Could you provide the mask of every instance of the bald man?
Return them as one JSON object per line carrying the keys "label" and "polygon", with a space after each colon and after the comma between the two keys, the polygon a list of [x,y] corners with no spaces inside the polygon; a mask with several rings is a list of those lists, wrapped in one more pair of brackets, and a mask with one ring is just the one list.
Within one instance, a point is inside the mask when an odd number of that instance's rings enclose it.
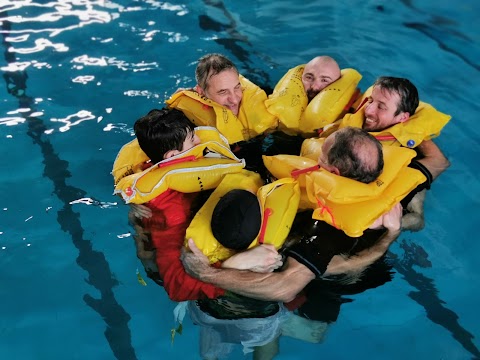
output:
{"label": "bald man", "polygon": [[332,58],[328,56],[317,56],[308,62],[305,66],[302,76],[302,82],[309,102],[322,90],[329,85],[339,79],[341,75],[340,68],[336,61]]}

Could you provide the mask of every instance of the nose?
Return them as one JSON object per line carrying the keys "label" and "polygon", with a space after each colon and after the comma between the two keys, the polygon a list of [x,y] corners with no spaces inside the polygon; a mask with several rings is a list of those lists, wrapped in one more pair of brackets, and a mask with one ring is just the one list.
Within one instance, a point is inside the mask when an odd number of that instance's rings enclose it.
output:
{"label": "nose", "polygon": [[232,93],[228,96],[227,100],[230,105],[234,105],[236,106],[240,101],[240,97],[235,94],[236,93]]}
{"label": "nose", "polygon": [[373,107],[371,103],[367,103],[365,107],[365,115],[368,116],[373,115],[374,111],[373,112]]}
{"label": "nose", "polygon": [[326,84],[319,79],[314,82],[312,86],[313,90],[318,91],[318,92],[322,90],[326,87]]}

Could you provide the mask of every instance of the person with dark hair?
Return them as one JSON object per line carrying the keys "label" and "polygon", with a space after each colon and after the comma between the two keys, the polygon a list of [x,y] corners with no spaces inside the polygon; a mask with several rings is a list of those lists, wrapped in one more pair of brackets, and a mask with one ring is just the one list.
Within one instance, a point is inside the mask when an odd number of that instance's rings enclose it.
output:
{"label": "person with dark hair", "polygon": [[[189,276],[185,271],[180,260],[181,250],[184,245],[186,230],[198,208],[202,205],[210,191],[206,190],[192,193],[185,193],[168,188],[157,196],[142,205],[133,205],[129,217],[137,233],[134,237],[137,248],[137,255],[142,261],[148,276],[162,286],[172,300],[179,301],[203,298],[213,298],[225,294],[224,290],[202,282]],[[195,147],[201,145],[193,125],[181,111],[174,109],[154,109],[136,121],[134,127],[140,149],[151,159],[144,164],[147,172],[151,167],[156,171],[162,171],[163,167],[158,163],[170,159],[181,160],[181,155]],[[263,258],[263,263],[255,266],[261,271],[266,271],[262,266],[269,270],[270,265],[278,262],[276,250],[269,252],[262,252]],[[205,176],[212,177],[218,176],[220,180],[228,171],[228,165],[222,161],[222,169],[215,170],[215,162],[208,161],[213,173]],[[217,159],[224,161],[225,157],[215,153],[215,147],[203,149],[203,156],[207,159]],[[207,138],[214,135],[219,137],[220,141],[224,141],[215,129],[205,129],[201,131],[212,132]],[[228,144],[224,142],[225,151],[224,155],[235,157],[228,149]],[[232,160],[232,164],[237,168],[240,160]],[[195,171],[195,167],[186,167],[184,171]],[[197,158],[197,162],[201,162],[203,158]],[[255,199],[257,208],[259,202]],[[160,177],[159,183],[163,181]]]}
{"label": "person with dark hair", "polygon": [[[148,276],[164,287],[171,300],[180,301],[209,297],[213,298],[225,294],[224,290],[199,281],[186,274],[180,260],[181,248],[183,247],[186,230],[195,212],[210,192],[206,191],[191,193],[185,193],[168,188],[157,196],[142,205],[132,205],[129,218],[136,231],[134,237],[137,249],[137,255],[143,263]],[[138,146],[150,160],[142,165],[142,171],[163,171],[161,166],[155,167],[158,163],[172,158],[181,159],[181,154],[190,150],[200,144],[200,139],[197,135],[193,125],[181,111],[174,109],[153,109],[134,123],[134,129],[138,142]],[[229,152],[228,145],[224,142],[225,152]],[[215,150],[211,150],[204,156],[207,158]],[[219,133],[213,129],[203,131],[213,131],[217,137]],[[216,176],[221,177],[223,172],[219,170]],[[234,165],[238,166],[238,162],[232,160]],[[194,167],[186,170],[195,171]],[[211,166],[216,165],[210,161]],[[234,157],[231,152],[229,156]]]}
{"label": "person with dark hair", "polygon": [[[425,176],[418,170],[407,167],[416,153],[412,150],[395,146],[382,146],[379,140],[363,129],[355,127],[343,127],[324,138],[306,139],[302,147],[301,156],[277,156],[264,158],[268,169],[275,178],[282,178],[291,176],[298,179],[302,186],[302,209],[309,208],[315,209],[314,215],[316,219],[325,221],[344,231],[349,235],[355,237],[360,235],[362,231],[371,226],[374,220],[425,182]],[[373,202],[369,203],[375,211],[365,211],[366,200]]]}
{"label": "person with dark hair", "polygon": [[[401,205],[397,204],[392,210],[383,216],[380,221],[382,226],[378,229],[367,230],[360,238],[350,238],[341,231],[321,221],[311,220],[312,231],[302,228],[297,242],[282,252],[286,255],[285,265],[282,271],[265,274],[261,274],[248,271],[211,267],[208,260],[196,246],[192,238],[188,242],[191,252],[183,252],[182,261],[188,273],[197,278],[241,295],[262,300],[290,302],[309,283],[316,278],[324,278],[361,271],[378,259],[385,253],[390,245],[398,236],[400,232]],[[248,250],[231,257],[248,256]],[[365,248],[365,243],[370,245]]]}
{"label": "person with dark hair", "polygon": [[[284,257],[286,266],[280,271],[267,274],[256,274],[250,271],[239,271],[235,269],[219,269],[209,266],[207,260],[191,239],[188,244],[193,253],[183,252],[183,262],[188,272],[203,281],[219,284],[232,292],[251,298],[267,301],[291,301],[312,279],[326,279],[336,281],[351,280],[383,255],[399,233],[399,223],[401,208],[398,204],[394,209],[377,221],[378,228],[366,230],[362,236],[357,238],[349,237],[342,231],[324,222],[312,219],[312,211],[299,212],[296,217],[287,240],[289,244],[279,251]],[[323,145],[324,158],[320,159],[320,165],[327,170],[343,176],[343,171],[349,174],[355,173],[361,181],[368,182],[383,170],[383,153],[379,141],[362,129],[345,128],[332,135]],[[326,327],[323,323],[306,322],[291,314],[281,325],[282,334],[309,341],[318,341]],[[197,301],[197,306],[192,308],[194,321],[198,321],[195,315],[207,316],[201,310],[211,314],[211,318],[216,318],[225,310],[218,311],[216,301]],[[226,233],[231,228],[233,234],[236,230],[229,219],[230,214],[226,212],[223,217],[229,223],[223,224],[219,221],[215,223],[224,225],[219,231]],[[239,262],[248,261],[249,250],[232,256],[229,260]],[[345,159],[339,162],[329,155],[333,150]],[[305,336],[309,330],[318,333],[318,336]],[[336,150],[337,145],[348,149],[344,151]],[[292,310],[294,302],[286,306]],[[303,327],[303,331],[299,331],[298,326]],[[208,325],[218,320],[212,320]],[[237,219],[236,224],[241,224]],[[227,308],[238,308],[231,306]]]}
{"label": "person with dark hair", "polygon": [[134,131],[141,148],[154,164],[188,150],[201,142],[194,131],[194,125],[185,116],[181,111],[174,109],[153,109],[146,115],[138,119],[134,125]]}
{"label": "person with dark hair", "polygon": [[233,189],[223,196],[216,205],[213,212],[211,222],[211,227],[213,235],[224,247],[237,251],[246,250],[259,233],[261,224],[261,216],[259,202],[257,196],[249,191],[241,189]]}
{"label": "person with dark hair", "polygon": [[[417,89],[408,79],[392,77],[380,77],[374,84],[371,94],[368,98],[364,113],[364,119],[362,128],[370,132],[379,132],[390,128],[398,124],[407,122],[416,113],[419,106],[419,97]],[[418,144],[411,140],[407,141],[405,145],[409,147],[414,147],[419,154],[419,159],[415,161],[413,167],[417,168],[424,173],[429,181],[428,188],[432,181],[438,177],[450,164],[444,155],[434,142],[430,139],[431,133],[427,133],[426,138]],[[442,115],[447,120],[438,121],[441,128],[450,117],[443,114],[438,113],[438,116]]]}
{"label": "person with dark hair", "polygon": [[[415,162],[420,170],[425,173],[430,182],[440,175],[450,164],[438,147],[434,144],[431,138],[437,135],[451,117],[435,110],[431,105],[420,103],[417,87],[407,79],[403,78],[382,76],[378,78],[359,107],[354,114],[347,114],[339,124],[339,128],[350,126],[360,127],[380,137],[384,144],[392,143],[416,149],[420,156]],[[331,127],[323,136],[330,134],[335,127]],[[411,121],[415,115],[415,122]]]}
{"label": "person with dark hair", "polygon": [[[398,123],[405,123],[414,115],[419,105],[419,97],[417,89],[408,79],[392,77],[380,77],[374,82],[372,93],[365,108],[365,120],[362,127],[368,131],[380,131],[390,127]],[[444,171],[451,165],[442,152],[431,139],[422,141],[416,148],[419,157],[413,161],[410,166],[422,172],[427,177],[427,181],[412,192],[402,201],[405,211],[405,215],[402,221],[402,228],[409,230],[419,230],[424,227],[423,204],[425,197],[425,190],[430,188],[432,182]]]}
{"label": "person with dark hair", "polygon": [[358,128],[349,127],[338,130],[327,138],[322,146],[322,155],[318,160],[320,166],[336,174],[365,183],[369,183],[377,179],[383,169],[384,164],[383,157],[383,151],[380,142],[367,132]]}
{"label": "person with dark hair", "polygon": [[[288,310],[279,302],[258,300],[227,292],[226,294],[215,299],[200,299],[188,302],[188,311],[194,324],[201,326],[200,335],[200,351],[203,359],[211,359],[224,358],[232,351],[234,344],[242,344],[244,354],[254,351],[258,357],[261,351],[263,358],[268,359],[273,358],[277,351],[276,341],[281,331],[281,325],[289,316]],[[255,194],[245,189],[233,189],[224,194],[215,205],[210,223],[212,234],[219,243],[226,248],[241,252],[246,250],[260,233],[262,218],[259,200]]]}
{"label": "person with dark hair", "polygon": [[[193,238],[198,248],[206,255],[213,266],[218,266],[263,272],[272,271],[282,265],[281,257],[278,253],[288,235],[297,212],[301,196],[300,186],[297,181],[291,178],[287,179],[280,179],[265,185],[259,174],[248,171],[242,171],[238,173],[225,175],[208,199],[196,213],[186,232],[186,239]],[[239,261],[232,260],[232,255],[247,249],[254,249],[250,256]]]}
{"label": "person with dark hair", "polygon": [[[137,250],[137,256],[142,262],[149,277],[153,280],[167,289],[176,289],[169,284],[176,281],[183,282],[185,289],[181,295],[172,290],[169,294],[172,299],[181,298],[186,293],[191,292],[193,298],[205,296],[215,297],[225,292],[208,284],[202,283],[186,274],[179,259],[181,248],[183,244],[186,229],[191,219],[191,208],[197,194],[186,194],[168,188],[165,192],[143,205],[131,205],[129,218],[136,231],[135,239]],[[194,126],[181,111],[173,109],[153,109],[134,123],[134,130],[140,147],[150,159],[150,166],[188,150],[199,144],[200,140],[194,131]]]}
{"label": "person with dark hair", "polygon": [[419,97],[417,89],[409,80],[404,78],[390,77],[383,76],[378,78],[373,85],[372,93],[368,100],[365,110],[365,120],[363,124],[363,129],[370,131],[380,131],[390,127],[393,125],[407,121],[415,112],[419,104]]}
{"label": "person with dark hair", "polygon": [[[264,300],[291,301],[312,279],[344,274],[354,271],[360,271],[381,257],[400,233],[401,205],[396,203],[393,209],[379,218],[361,237],[355,238],[349,237],[342,231],[324,222],[313,219],[309,214],[309,225],[293,225],[289,236],[290,240],[299,240],[281,252],[286,256],[286,265],[282,271],[268,274],[259,274],[231,269],[218,269],[211,267],[203,254],[196,246],[192,238],[188,242],[191,252],[182,253],[185,268],[192,276],[242,295]],[[341,176],[343,171],[349,172],[351,166],[364,182],[383,170],[382,148],[377,145],[378,141],[364,130],[346,128],[340,130],[329,137],[322,147],[324,156],[319,160],[320,166]],[[338,141],[345,147],[349,147],[344,142],[356,144],[355,161],[339,161],[330,157],[330,153],[336,146]],[[247,260],[249,251],[233,255],[229,260],[241,261],[242,257]],[[348,158],[352,152],[345,151],[342,156]],[[296,217],[305,218],[304,213],[299,213]],[[357,162],[361,165],[353,166],[352,162]],[[329,162],[335,162],[338,168]]]}
{"label": "person with dark hair", "polygon": [[339,128],[350,126],[361,127],[380,139],[384,145],[399,145],[415,149],[418,155],[409,166],[420,171],[426,176],[427,180],[401,201],[405,212],[402,227],[407,230],[420,230],[424,226],[423,209],[423,204],[425,197],[425,190],[429,189],[433,181],[450,166],[450,162],[435,143],[431,139],[439,134],[444,125],[449,121],[451,117],[436,110],[430,105],[419,101],[418,90],[412,82],[405,78],[386,76],[382,76],[377,79],[371,88],[366,93],[362,102],[353,114],[347,114],[339,123],[326,127],[322,137],[327,136],[339,126]]}

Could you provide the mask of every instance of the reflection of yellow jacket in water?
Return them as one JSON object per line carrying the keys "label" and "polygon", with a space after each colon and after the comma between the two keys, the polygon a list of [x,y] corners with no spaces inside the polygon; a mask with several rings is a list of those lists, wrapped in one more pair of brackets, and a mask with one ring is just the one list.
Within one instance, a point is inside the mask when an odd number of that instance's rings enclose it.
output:
{"label": "reflection of yellow jacket in water", "polygon": [[292,170],[310,170],[299,174],[297,178],[301,188],[301,198],[299,208],[314,208],[313,218],[324,221],[335,227],[344,231],[348,236],[359,237],[375,220],[388,211],[418,185],[426,180],[425,176],[418,171],[407,166],[415,155],[415,151],[405,148],[388,146],[383,148],[384,158],[384,171],[374,182],[367,184],[336,175],[318,167],[317,160],[321,152],[321,145],[324,139],[306,139],[302,151],[303,156],[281,155],[269,157],[264,156],[264,162],[268,170],[277,178],[292,177]]}
{"label": "reflection of yellow jacket in water", "polygon": [[243,189],[257,194],[261,210],[262,220],[259,234],[250,245],[249,249],[261,243],[272,244],[278,249],[284,242],[291,228],[298,206],[300,198],[300,189],[298,183],[293,179],[282,179],[266,185],[262,186],[262,180],[258,174],[244,170],[242,173],[226,175],[223,180],[195,216],[186,232],[186,239],[193,238],[196,244],[210,260],[211,263],[225,260],[236,252],[224,247],[213,236],[210,225],[213,212],[216,205],[222,196],[234,189]]}
{"label": "reflection of yellow jacket in water", "polygon": [[213,127],[197,127],[194,132],[199,136],[201,143],[189,150],[144,169],[144,165],[149,159],[141,149],[136,139],[123,146],[116,158],[112,172],[115,183],[114,194],[120,194],[127,203],[141,204],[149,201],[161,194],[169,188],[175,190],[186,193],[191,193],[215,188],[221,181],[225,174],[241,172],[245,165],[243,160],[239,159],[232,153],[226,139]]}
{"label": "reflection of yellow jacket in water", "polygon": [[355,69],[345,69],[341,70],[341,77],[336,81],[325,88],[309,103],[302,81],[302,76],[305,65],[300,65],[289,70],[276,85],[274,90],[265,103],[268,111],[277,117],[279,122],[279,129],[285,132],[293,134],[310,134],[340,118],[345,112],[345,107],[350,107],[352,96],[354,98],[358,95],[356,88],[362,76]]}
{"label": "reflection of yellow jacket in water", "polygon": [[[443,128],[450,120],[451,116],[438,111],[431,105],[421,101],[414,114],[405,122],[396,124],[380,132],[369,132],[374,136],[378,138],[385,145],[400,145],[411,148],[414,148],[426,140],[429,140],[438,136]],[[338,129],[349,126],[362,128],[365,118],[365,103],[353,114],[346,114],[342,120],[338,124]],[[371,95],[373,87],[370,87],[364,94],[363,99]],[[321,136],[326,138],[335,128],[333,128]]]}
{"label": "reflection of yellow jacket in water", "polygon": [[169,99],[166,102],[170,108],[175,108],[182,111],[194,124],[198,126],[203,125],[216,127],[221,134],[225,136],[230,144],[250,139],[264,133],[268,129],[277,127],[276,118],[266,111],[265,102],[267,98],[265,91],[239,74],[239,77],[243,92],[243,96],[240,106],[238,117],[233,114],[230,110],[207,98],[200,96],[197,92],[188,90],[181,91],[175,94]]}

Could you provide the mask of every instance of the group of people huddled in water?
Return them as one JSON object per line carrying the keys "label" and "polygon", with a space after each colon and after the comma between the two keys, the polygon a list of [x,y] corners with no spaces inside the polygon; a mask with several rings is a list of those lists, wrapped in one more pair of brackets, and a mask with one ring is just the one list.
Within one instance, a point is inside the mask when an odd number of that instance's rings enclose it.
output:
{"label": "group of people huddled in water", "polygon": [[314,313],[323,305],[312,304],[316,288],[334,283],[346,286],[364,281],[367,269],[381,259],[402,230],[418,231],[424,227],[423,206],[426,191],[434,180],[449,166],[449,162],[433,141],[451,117],[420,101],[416,87],[408,79],[382,76],[362,94],[357,87],[362,76],[354,69],[341,69],[330,56],[319,56],[288,71],[269,94],[240,74],[234,64],[222,54],[208,54],[199,59],[195,74],[197,85],[192,89],[180,89],[167,100],[164,108],[151,110],[134,123],[135,139],[121,148],[114,165],[115,192],[131,205],[130,215],[137,252],[148,276],[163,287],[170,298],[185,305],[194,323],[201,325],[201,352],[203,358],[218,358],[227,355],[233,342],[242,343],[246,351],[266,349],[263,359],[275,356],[278,336],[282,334],[310,341],[318,341],[323,324],[336,320],[316,318]]}

